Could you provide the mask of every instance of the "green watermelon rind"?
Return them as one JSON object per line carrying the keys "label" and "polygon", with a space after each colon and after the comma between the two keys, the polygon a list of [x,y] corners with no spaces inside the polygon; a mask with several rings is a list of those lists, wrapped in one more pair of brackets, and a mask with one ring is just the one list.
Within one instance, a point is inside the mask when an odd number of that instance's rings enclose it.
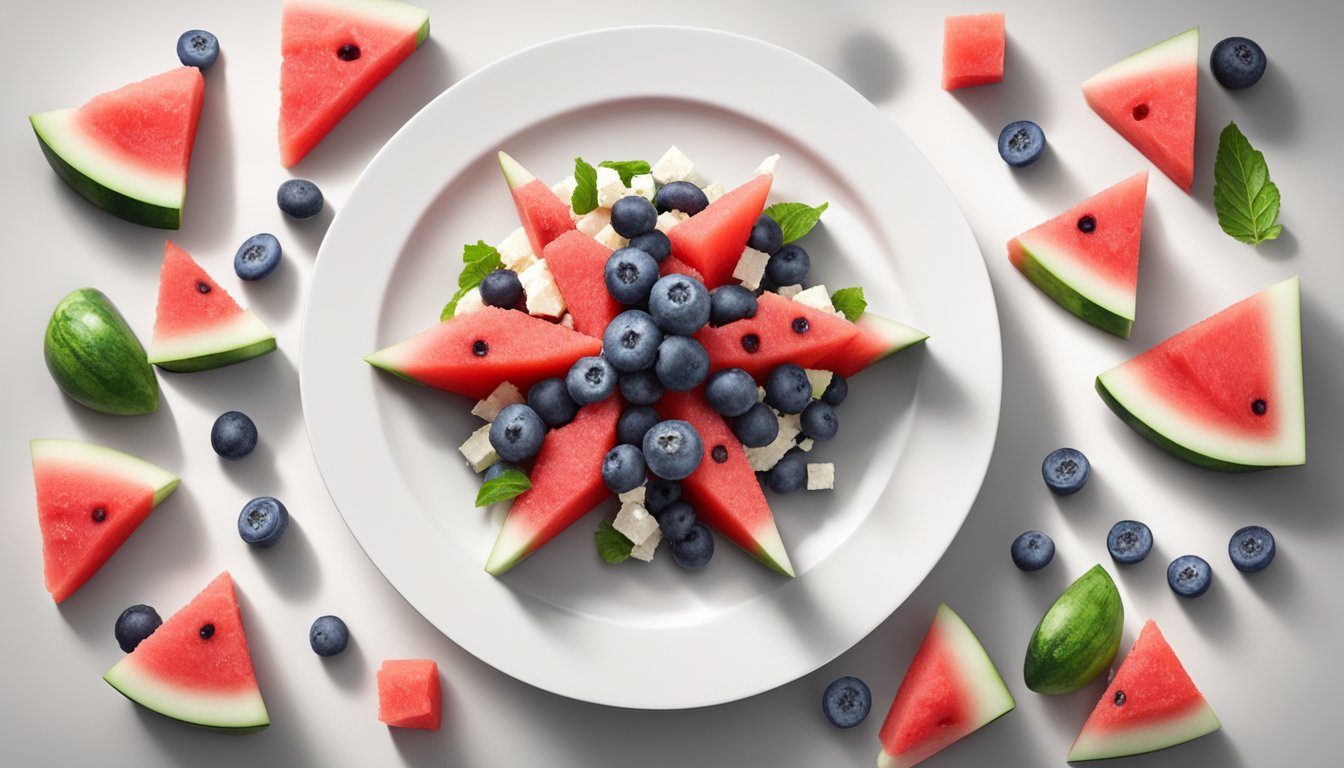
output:
{"label": "green watermelon rind", "polygon": [[222,323],[168,340],[155,337],[151,342],[148,357],[150,363],[172,372],[194,372],[212,369],[246,361],[273,351],[277,348],[275,337],[271,330],[248,309]]}
{"label": "green watermelon rind", "polygon": [[1015,265],[1032,283],[1068,311],[1092,325],[1122,338],[1129,338],[1135,317],[1135,295],[1109,292],[1106,285],[1076,266],[1076,259],[1053,249],[1043,241],[1023,235],[1014,239],[1014,243],[1021,249],[1022,257]]}
{"label": "green watermelon rind", "polygon": [[1123,604],[1117,588],[1109,573],[1099,563],[1081,576],[1060,595],[1039,622],[1029,642],[1024,662],[1024,680],[1028,688],[1036,693],[1053,694],[1069,693],[1085,687],[1108,669],[1119,651],[1124,617]]}
{"label": "green watermelon rind", "polygon": [[417,30],[416,46],[419,47],[429,35],[429,14],[427,10],[399,0],[287,0],[286,5],[304,8],[311,11],[335,15],[357,16],[370,21],[385,24],[399,29],[408,30],[413,28]]}
{"label": "green watermelon rind", "polygon": [[85,466],[155,489],[152,504],[156,506],[169,496],[180,484],[180,478],[156,465],[127,453],[100,445],[74,440],[50,438],[30,439],[30,454],[35,467],[50,463]]}
{"label": "green watermelon rind", "polygon": [[130,700],[146,708],[178,721],[211,729],[236,734],[255,733],[269,726],[269,716],[259,691],[254,689],[237,694],[220,694],[199,690],[184,689],[163,681],[129,663],[127,657],[106,672],[102,678]]}
{"label": "green watermelon rind", "polygon": [[94,288],[80,288],[65,296],[54,310],[45,331],[43,345],[44,358],[51,376],[64,393],[81,404],[100,412],[115,415],[138,415],[155,412],[159,403],[158,383],[143,346],[116,307],[106,295]]}
{"label": "green watermelon rind", "polygon": [[1134,728],[1106,737],[1099,737],[1081,732],[1065,760],[1071,762],[1080,762],[1150,753],[1191,741],[1219,730],[1222,725],[1216,714],[1206,701],[1201,706],[1195,707],[1189,714]]}

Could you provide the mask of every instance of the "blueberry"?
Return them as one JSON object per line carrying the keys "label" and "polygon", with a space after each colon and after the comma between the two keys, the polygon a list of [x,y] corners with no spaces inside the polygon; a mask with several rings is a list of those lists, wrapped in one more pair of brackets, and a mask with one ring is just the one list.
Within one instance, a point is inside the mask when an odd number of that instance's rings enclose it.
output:
{"label": "blueberry", "polygon": [[682,181],[675,181],[659,187],[655,194],[654,203],[657,211],[661,213],[673,210],[678,210],[692,217],[710,205],[706,194],[698,187],[690,182]]}
{"label": "blueberry", "polygon": [[258,439],[258,432],[254,423],[247,415],[237,411],[229,411],[220,415],[213,424],[210,437],[212,447],[216,453],[227,460],[236,461],[245,457],[255,449]]}
{"label": "blueberry", "polygon": [[671,274],[656,281],[649,294],[649,312],[665,334],[690,336],[706,325],[709,319],[711,305],[708,291],[699,280],[679,274]]}
{"label": "blueberry", "polygon": [[1021,571],[1033,571],[1042,569],[1050,563],[1055,553],[1055,545],[1051,537],[1041,531],[1029,530],[1018,536],[1011,545],[1011,555],[1013,562]]}
{"label": "blueberry", "polygon": [[617,425],[617,443],[635,446],[642,446],[644,435],[660,420],[654,409],[648,406],[634,406],[624,410],[619,418]]}
{"label": "blueberry", "polygon": [[1107,536],[1107,547],[1114,561],[1120,564],[1135,564],[1145,559],[1152,549],[1153,541],[1151,531],[1147,525],[1141,522],[1130,520],[1122,520],[1113,525]]}
{"label": "blueberry", "polygon": [[268,548],[277,543],[287,530],[289,522],[289,514],[284,504],[274,497],[264,496],[254,498],[246,503],[239,514],[237,524],[240,537],[249,544],[258,548]]}
{"label": "blueberry", "polygon": [[617,372],[630,373],[650,368],[654,362],[663,339],[662,332],[649,314],[641,310],[632,309],[621,312],[609,323],[603,333],[603,354]]}
{"label": "blueberry", "polygon": [[268,276],[279,266],[282,254],[280,243],[274,235],[267,233],[259,233],[247,239],[238,249],[234,258],[234,267],[236,275],[243,280],[259,280]]}
{"label": "blueberry", "polygon": [[709,530],[701,523],[695,522],[683,539],[671,542],[670,547],[671,556],[676,564],[688,570],[695,570],[703,567],[711,560],[714,550],[713,538]]}
{"label": "blueberry", "polygon": [[629,443],[621,443],[612,448],[604,457],[601,468],[602,479],[611,491],[618,494],[630,491],[640,486],[645,481],[646,469],[644,457],[639,448]]}
{"label": "blueberry", "polygon": [[1171,562],[1167,570],[1167,580],[1172,590],[1178,595],[1189,598],[1194,598],[1202,595],[1208,590],[1211,583],[1212,573],[1209,563],[1199,556],[1193,555],[1186,555],[1177,558]]}
{"label": "blueberry", "polygon": [[730,426],[735,436],[745,447],[762,447],[774,441],[778,435],[779,423],[777,418],[770,408],[763,403],[758,402],[741,415],[731,419]]}
{"label": "blueberry", "polygon": [[141,642],[152,634],[163,622],[156,610],[150,606],[142,604],[137,604],[129,607],[120,614],[115,622],[114,633],[119,646],[124,652],[129,653],[134,650]]}
{"label": "blueberry", "polygon": [[579,410],[579,406],[570,395],[564,380],[557,377],[552,377],[536,383],[529,390],[527,396],[527,404],[549,428],[559,428],[571,422]]}
{"label": "blueberry", "polygon": [[490,443],[503,461],[520,462],[535,456],[541,448],[547,429],[545,424],[537,413],[530,407],[524,404],[515,403],[506,406],[498,413],[489,430]]}
{"label": "blueberry", "polygon": [[595,356],[588,356],[579,359],[571,367],[566,377],[566,387],[571,398],[580,405],[587,405],[601,401],[612,394],[616,385],[617,373],[606,358]]}
{"label": "blueberry", "polygon": [[687,336],[666,336],[659,346],[655,363],[655,372],[659,380],[667,390],[682,392],[693,389],[703,382],[708,373],[710,361],[707,353],[699,342]]}
{"label": "blueberry", "polygon": [[1259,526],[1248,526],[1240,529],[1234,533],[1229,542],[1228,549],[1229,556],[1234,566],[1239,570],[1245,572],[1254,572],[1262,570],[1272,562],[1276,553],[1276,545],[1274,537],[1266,528]]}
{"label": "blueberry", "polygon": [[648,369],[631,373],[620,374],[618,383],[622,397],[629,403],[633,405],[652,405],[658,402],[664,393],[665,389],[652,369]]}
{"label": "blueberry", "polygon": [[690,423],[680,420],[667,420],[658,423],[646,432],[642,445],[645,461],[649,470],[658,477],[670,480],[680,480],[690,475],[699,465],[703,456],[703,445],[699,434]]}
{"label": "blueberry", "polygon": [[758,301],[755,293],[740,285],[728,284],[713,289],[710,293],[711,308],[710,323],[715,326],[721,326],[739,320],[754,317],[758,309]]}
{"label": "blueberry", "polygon": [[492,271],[485,276],[479,286],[480,295],[484,304],[504,309],[509,309],[517,305],[523,298],[523,287],[518,274],[508,269],[500,268]]}
{"label": "blueberry", "polygon": [[348,628],[344,621],[338,617],[330,615],[325,615],[317,618],[310,627],[309,634],[310,645],[313,651],[320,656],[327,657],[338,655],[347,648],[350,637]]}
{"label": "blueberry", "polygon": [[784,494],[791,493],[805,486],[807,478],[806,463],[796,455],[789,454],[781,458],[767,474],[767,485],[774,492]]}
{"label": "blueberry", "polygon": [[604,270],[604,279],[608,292],[619,302],[627,306],[639,305],[645,303],[654,284],[659,278],[659,265],[652,256],[638,248],[625,247],[617,250],[607,259]]}
{"label": "blueberry", "polygon": [[519,470],[518,465],[507,461],[497,461],[484,470],[482,477],[482,482],[488,482],[498,478],[505,472],[511,470]]}
{"label": "blueberry", "polygon": [[631,238],[646,234],[655,230],[658,212],[652,203],[640,195],[626,195],[615,202],[611,208],[610,224],[617,234],[626,238]]}
{"label": "blueberry", "polygon": [[1011,123],[1005,126],[999,134],[998,149],[1003,160],[1012,167],[1025,167],[1035,162],[1042,154],[1046,145],[1045,135],[1037,123],[1023,120]]}
{"label": "blueberry", "polygon": [[832,439],[838,431],[838,418],[832,406],[820,400],[809,402],[802,412],[800,422],[804,435],[816,441],[826,441]]}
{"label": "blueberry", "polygon": [[219,54],[219,44],[215,35],[205,30],[193,29],[185,32],[178,38],[176,49],[178,58],[184,66],[196,67],[201,70],[205,70],[215,63]]}
{"label": "blueberry", "polygon": [[871,709],[871,693],[869,687],[861,679],[851,676],[844,676],[835,680],[825,689],[822,699],[822,711],[829,722],[835,727],[844,729],[853,728],[865,720]]}
{"label": "blueberry", "polygon": [[670,542],[680,541],[689,535],[696,522],[696,516],[691,506],[683,501],[677,501],[670,504],[658,513],[657,517],[663,537]]}
{"label": "blueberry", "polygon": [[1236,90],[1248,88],[1260,80],[1266,68],[1267,60],[1265,53],[1259,45],[1250,39],[1242,37],[1229,37],[1216,44],[1212,50],[1210,64],[1214,76],[1221,85],[1228,89]]}
{"label": "blueberry", "polygon": [[1090,474],[1090,464],[1084,454],[1073,448],[1063,447],[1053,451],[1045,457],[1042,466],[1042,475],[1047,486],[1058,495],[1070,495],[1079,491],[1086,483]]}
{"label": "blueberry", "polygon": [[812,392],[811,383],[802,367],[791,363],[784,363],[774,369],[768,377],[764,386],[765,390],[764,402],[782,413],[791,414],[801,413],[812,400]]}
{"label": "blueberry", "polygon": [[735,417],[744,413],[757,403],[757,387],[755,381],[745,370],[738,368],[730,368],[717,371],[709,376],[705,391],[705,398],[711,408],[724,417]]}
{"label": "blueberry", "polygon": [[646,484],[645,507],[651,513],[657,516],[680,499],[682,491],[680,483],[671,480],[653,479]]}
{"label": "blueberry", "polygon": [[806,250],[795,244],[790,244],[781,248],[771,256],[765,267],[765,277],[774,284],[779,286],[803,284],[810,270],[810,257]]}
{"label": "blueberry", "polygon": [[661,263],[671,255],[671,246],[670,241],[666,234],[657,230],[655,230],[629,239],[629,247],[635,248],[644,251],[654,258],[654,260]]}
{"label": "blueberry", "polygon": [[321,191],[313,182],[302,179],[290,179],[281,184],[277,192],[277,203],[282,212],[293,218],[302,219],[314,216],[322,210],[324,200]]}
{"label": "blueberry", "polygon": [[848,389],[847,380],[838,373],[834,373],[828,385],[824,391],[820,399],[827,404],[836,407],[840,406],[846,398],[848,393]]}
{"label": "blueberry", "polygon": [[751,230],[747,246],[757,251],[767,254],[774,254],[783,246],[783,233],[780,225],[769,216],[763,214],[758,217]]}

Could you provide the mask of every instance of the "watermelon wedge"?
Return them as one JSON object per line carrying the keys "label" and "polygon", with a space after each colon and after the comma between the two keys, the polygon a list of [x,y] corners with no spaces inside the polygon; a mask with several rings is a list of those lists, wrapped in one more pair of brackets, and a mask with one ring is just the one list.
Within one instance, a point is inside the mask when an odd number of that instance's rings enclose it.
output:
{"label": "watermelon wedge", "polygon": [[211,369],[245,361],[273,351],[276,347],[275,337],[269,328],[249,310],[245,310],[194,261],[190,255],[171,241],[167,241],[161,273],[155,325],[148,351],[148,362],[170,371],[189,372]]}
{"label": "watermelon wedge", "polygon": [[176,476],[154,465],[120,451],[85,442],[54,439],[35,439],[30,442],[40,528],[42,533],[45,583],[55,602],[60,603],[85,583],[111,556],[155,508],[176,489],[180,481]]}
{"label": "watermelon wedge", "polygon": [[1133,55],[1107,68],[1085,82],[1082,91],[1088,105],[1174,182],[1188,193],[1193,182],[1199,47],[1199,31],[1196,27]]}
{"label": "watermelon wedge", "polygon": [[879,733],[882,748],[877,758],[878,768],[909,768],[1014,709],[1015,702],[995,666],[972,631],[952,609],[942,603],[921,646],[907,671]]}
{"label": "watermelon wedge", "polygon": [[669,256],[660,265],[660,276],[666,276],[672,274],[678,274],[693,278],[703,283],[704,279],[701,273],[673,256]]}
{"label": "watermelon wedge", "polygon": [[942,88],[949,90],[999,82],[1003,79],[1006,39],[1004,14],[1000,12],[945,17],[942,82]]}
{"label": "watermelon wedge", "polygon": [[1195,685],[1154,621],[1150,619],[1144,626],[1136,642],[1083,727],[1068,755],[1068,761],[1084,761],[1147,753],[1190,741],[1218,730],[1222,724]]}
{"label": "watermelon wedge", "polygon": [[1108,406],[1136,431],[1181,458],[1213,470],[1240,471],[1301,464],[1306,462],[1305,423],[1301,345],[1299,279],[1294,277],[1270,287],[1210,317],[1097,377],[1096,389]]}
{"label": "watermelon wedge", "polygon": [[718,327],[705,327],[696,336],[710,357],[711,370],[735,367],[743,368],[761,383],[781,363],[792,362],[807,368],[816,368],[818,361],[834,356],[858,335],[858,329],[843,318],[767,291],[758,298],[758,310],[754,317],[740,320]]}
{"label": "watermelon wedge", "polygon": [[870,312],[864,312],[853,324],[857,331],[856,335],[841,347],[817,361],[815,367],[825,370],[830,370],[845,377],[850,377],[871,365],[901,350],[927,340],[928,334],[895,321]]}
{"label": "watermelon wedge", "polygon": [[1008,241],[1008,258],[1030,281],[1070,312],[1098,327],[1123,338],[1129,337],[1135,315],[1140,243],[1148,175],[1145,170],[1083,201],[1056,217]]}
{"label": "watermelon wedge", "polygon": [[204,79],[196,67],[181,67],[95,97],[83,106],[33,114],[29,118],[43,152],[55,172],[89,202],[123,219],[147,226],[168,229],[179,229],[185,197],[188,168],[204,94]]}
{"label": "watermelon wedge", "polygon": [[522,225],[529,239],[534,254],[543,254],[545,247],[559,236],[576,229],[575,221],[570,217],[570,207],[545,185],[505,152],[499,151],[498,161],[514,201]]}
{"label": "watermelon wedge", "polygon": [[601,476],[602,457],[616,444],[616,425],[622,409],[616,397],[611,398],[582,408],[572,422],[547,434],[530,475],[532,488],[515,498],[485,566],[486,571],[497,576],[505,573],[611,495]]}
{"label": "watermelon wedge", "polygon": [[397,659],[384,661],[376,674],[379,705],[379,720],[388,726],[438,731],[441,725],[442,703],[442,690],[437,663],[429,659]]}
{"label": "watermelon wedge", "polygon": [[698,519],[745,550],[768,567],[786,576],[793,577],[795,573],[766,500],[741,444],[722,417],[710,408],[700,393],[668,393],[655,406],[663,419],[679,419],[689,422],[699,433],[709,457],[719,445],[728,450],[725,462],[706,459],[691,475],[681,481],[683,493],[696,512]]}
{"label": "watermelon wedge", "polygon": [[606,263],[614,251],[575,229],[557,237],[545,246],[544,259],[572,316],[575,331],[600,339],[606,327],[616,315],[625,309],[607,290],[604,276]]}
{"label": "watermelon wedge", "polygon": [[281,163],[290,168],[307,155],[344,116],[426,40],[429,33],[429,12],[397,0],[285,0],[282,10],[279,139]]}
{"label": "watermelon wedge", "polygon": [[196,725],[238,733],[253,733],[269,725],[268,714],[256,679],[231,576],[226,570],[105,674],[103,679],[132,701],[168,717]]}
{"label": "watermelon wedge", "polygon": [[506,379],[523,391],[538,381],[554,376],[564,376],[577,358],[600,353],[601,344],[599,340],[517,310],[506,310],[488,306],[473,312],[454,316],[417,335],[366,356],[366,362],[410,381],[477,399],[486,397]]}
{"label": "watermelon wedge", "polygon": [[733,272],[749,238],[752,227],[764,208],[773,179],[773,174],[762,174],[719,198],[697,214],[678,224],[667,232],[673,256],[703,274],[705,286],[711,289],[731,281]]}

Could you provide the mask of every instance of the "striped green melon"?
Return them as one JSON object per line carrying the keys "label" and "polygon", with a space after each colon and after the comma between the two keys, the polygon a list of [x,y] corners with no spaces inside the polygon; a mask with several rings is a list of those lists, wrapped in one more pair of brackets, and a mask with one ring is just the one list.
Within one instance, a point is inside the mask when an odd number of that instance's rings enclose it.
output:
{"label": "striped green melon", "polygon": [[1039,622],[1030,640],[1024,665],[1024,676],[1027,687],[1038,693],[1051,694],[1068,693],[1082,688],[1108,669],[1119,649],[1124,613],[1120,595],[1110,575],[1098,563],[1064,591]]}
{"label": "striped green melon", "polygon": [[43,346],[46,365],[56,383],[67,396],[92,409],[114,415],[134,415],[154,412],[157,408],[159,396],[156,378],[140,342],[121,314],[105,294],[93,288],[82,288],[69,293],[55,308],[46,329]]}

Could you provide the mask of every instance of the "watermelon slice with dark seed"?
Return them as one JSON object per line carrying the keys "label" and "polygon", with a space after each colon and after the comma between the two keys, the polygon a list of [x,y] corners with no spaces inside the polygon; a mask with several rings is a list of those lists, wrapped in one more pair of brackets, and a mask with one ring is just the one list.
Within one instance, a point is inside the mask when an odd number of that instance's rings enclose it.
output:
{"label": "watermelon slice with dark seed", "polygon": [[835,355],[858,334],[856,326],[841,317],[768,292],[759,296],[757,314],[753,317],[735,321],[719,327],[705,327],[696,336],[710,356],[712,370],[735,367],[742,368],[759,381],[763,381],[780,364],[790,362],[809,368],[817,367],[819,361]]}

